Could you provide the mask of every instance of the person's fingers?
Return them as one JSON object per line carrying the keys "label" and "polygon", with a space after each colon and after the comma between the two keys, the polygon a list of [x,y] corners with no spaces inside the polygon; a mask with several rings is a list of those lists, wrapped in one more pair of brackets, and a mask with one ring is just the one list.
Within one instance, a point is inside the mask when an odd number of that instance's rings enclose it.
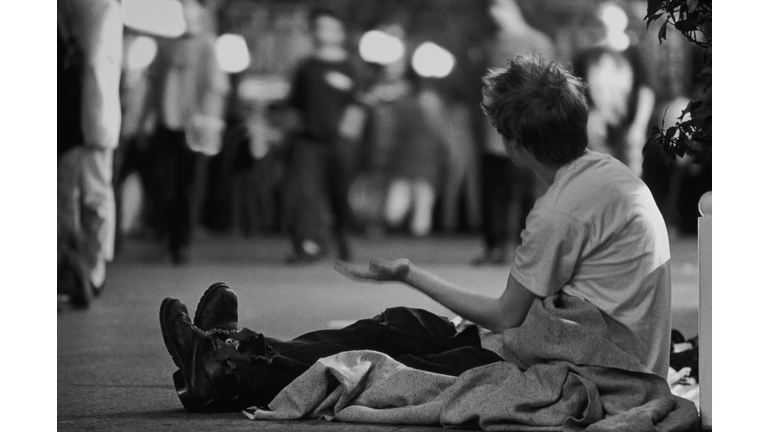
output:
{"label": "person's fingers", "polygon": [[392,261],[387,260],[379,258],[374,258],[369,261],[369,268],[371,271],[384,270],[391,270],[392,266]]}
{"label": "person's fingers", "polygon": [[342,261],[337,260],[334,265],[334,269],[338,272],[347,277],[355,279],[357,278],[361,278],[361,270],[354,265],[350,263]]}

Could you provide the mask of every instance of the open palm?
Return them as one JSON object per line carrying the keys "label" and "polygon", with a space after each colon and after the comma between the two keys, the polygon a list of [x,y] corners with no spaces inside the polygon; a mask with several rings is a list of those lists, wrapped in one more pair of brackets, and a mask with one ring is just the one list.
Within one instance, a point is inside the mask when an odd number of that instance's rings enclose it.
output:
{"label": "open palm", "polygon": [[357,265],[342,261],[336,261],[334,268],[340,273],[353,280],[371,281],[403,281],[410,268],[410,261],[406,259],[398,259],[393,261],[381,259],[371,259],[367,267],[363,265]]}

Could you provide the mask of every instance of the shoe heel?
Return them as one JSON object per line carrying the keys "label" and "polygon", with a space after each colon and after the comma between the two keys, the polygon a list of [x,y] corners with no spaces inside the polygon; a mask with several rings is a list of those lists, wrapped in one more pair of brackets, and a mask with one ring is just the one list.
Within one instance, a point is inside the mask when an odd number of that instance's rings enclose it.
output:
{"label": "shoe heel", "polygon": [[173,379],[175,388],[178,396],[181,402],[185,409],[189,412],[197,412],[197,406],[194,401],[191,393],[188,388],[187,383],[183,376],[182,370],[178,370],[173,373]]}
{"label": "shoe heel", "polygon": [[237,392],[234,390],[226,392],[219,397],[212,399],[202,405],[198,404],[189,390],[188,384],[183,375],[183,372],[179,369],[173,373],[173,379],[175,388],[178,396],[182,404],[187,411],[191,413],[207,413],[233,411],[238,411],[242,409],[235,404],[227,402],[234,399]]}

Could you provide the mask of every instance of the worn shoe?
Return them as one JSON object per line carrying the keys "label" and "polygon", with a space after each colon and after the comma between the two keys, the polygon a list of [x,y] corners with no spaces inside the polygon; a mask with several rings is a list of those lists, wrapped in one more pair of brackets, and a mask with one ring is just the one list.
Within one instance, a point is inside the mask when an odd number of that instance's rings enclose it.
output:
{"label": "worn shoe", "polygon": [[160,316],[160,325],[165,345],[179,369],[173,376],[178,395],[184,407],[190,412],[207,412],[224,411],[231,401],[237,397],[237,377],[228,370],[226,359],[219,356],[219,351],[226,346],[226,341],[222,341],[219,335],[206,333],[194,325],[188,315],[186,306],[176,299],[167,298],[161,303]]}
{"label": "worn shoe", "polygon": [[218,329],[230,331],[236,331],[238,327],[238,304],[237,297],[234,291],[222,282],[218,282],[211,285],[205,292],[201,298],[196,310],[193,324],[203,331],[208,331],[214,329]]}

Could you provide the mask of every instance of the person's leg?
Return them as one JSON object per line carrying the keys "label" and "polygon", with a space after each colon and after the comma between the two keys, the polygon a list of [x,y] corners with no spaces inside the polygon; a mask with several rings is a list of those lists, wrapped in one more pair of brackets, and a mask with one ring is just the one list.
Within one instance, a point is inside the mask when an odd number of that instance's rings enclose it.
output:
{"label": "person's leg", "polygon": [[81,175],[81,166],[80,162],[81,154],[81,147],[75,147],[58,156],[57,179],[57,249],[60,250],[75,237],[79,236],[80,224],[80,211],[79,207],[80,198],[79,179]]}
{"label": "person's leg", "polygon": [[463,347],[480,347],[480,341],[476,326],[470,326],[457,334],[455,326],[445,318],[425,310],[406,307],[390,308],[372,318],[359,320],[345,328],[320,330],[308,333],[289,341],[281,341],[271,338],[266,338],[268,344],[279,354],[311,365],[320,358],[351,350],[372,350],[381,352],[393,357],[402,356],[416,357],[441,354]]}
{"label": "person's leg", "polygon": [[475,265],[497,261],[499,257],[504,254],[507,246],[508,238],[509,211],[512,197],[512,190],[513,182],[511,161],[507,158],[491,155],[484,155],[483,162],[482,182],[483,186],[482,194],[483,206],[483,236],[486,248],[485,255],[474,261]]}
{"label": "person's leg", "polygon": [[191,201],[192,187],[194,181],[197,164],[196,154],[187,146],[182,132],[174,132],[172,138],[169,142],[175,163],[175,176],[172,181],[172,188],[168,189],[172,192],[169,220],[169,245],[172,261],[176,264],[182,264],[187,261],[192,234],[192,205]]}
{"label": "person's leg", "polygon": [[320,143],[299,140],[295,145],[291,157],[289,172],[290,180],[290,205],[291,213],[288,219],[289,223],[288,228],[296,257],[300,261],[311,261],[320,257],[324,252],[322,241],[322,236],[324,213],[323,203],[327,200],[327,193],[323,180],[323,173],[325,150]]}
{"label": "person's leg", "polygon": [[103,285],[106,277],[106,263],[112,260],[114,251],[114,244],[116,227],[115,202],[112,181],[112,165],[113,151],[95,148],[84,147],[82,153],[81,201],[82,205],[82,229],[85,246],[84,250],[92,286],[98,291]]}
{"label": "person's leg", "polygon": [[82,147],[78,146],[71,149],[58,156],[57,179],[57,293],[69,295],[71,303],[78,307],[88,307],[92,296],[87,266],[82,252],[83,246],[80,212],[81,192],[80,188]]}
{"label": "person's leg", "polygon": [[349,157],[348,155],[340,154],[340,149],[337,149],[329,155],[329,160],[325,174],[326,181],[329,189],[328,194],[330,207],[333,218],[332,233],[338,249],[338,258],[347,261],[351,259],[351,252],[347,236],[349,232],[353,227],[354,222],[352,212],[349,203],[349,194],[351,171],[349,163],[345,158]]}
{"label": "person's leg", "polygon": [[225,284],[215,283],[205,292],[196,310],[194,322],[189,318],[186,307],[177,300],[164,299],[160,312],[160,322],[165,344],[179,369],[174,375],[175,386],[182,402],[189,411],[219,411],[244,408],[252,405],[265,406],[286,386],[305,371],[320,358],[351,350],[374,350],[385,353],[409,366],[438,373],[457,375],[469,369],[502,360],[497,355],[481,348],[476,328],[471,326],[458,333],[453,325],[446,319],[424,310],[401,307],[388,309],[374,318],[361,320],[343,329],[310,332],[287,342],[268,338],[245,327],[238,331],[237,297]]}
{"label": "person's leg", "polygon": [[411,188],[409,182],[403,179],[393,179],[390,183],[387,194],[385,203],[384,216],[386,222],[390,227],[394,227],[398,226],[402,223],[410,209],[412,204]]}
{"label": "person's leg", "polygon": [[498,355],[481,347],[476,327],[472,326],[457,334],[454,326],[446,319],[425,310],[403,307],[389,308],[374,318],[360,320],[343,329],[320,330],[308,333],[289,341],[282,341],[264,336],[245,327],[237,332],[215,336],[241,353],[255,353],[266,358],[264,362],[239,360],[240,354],[234,353],[230,355],[230,360],[238,377],[239,400],[265,407],[282,389],[307,370],[319,359],[352,350],[371,350],[381,352],[410,367],[431,372],[457,376],[469,369],[504,360]]}
{"label": "person's leg", "polygon": [[170,217],[172,210],[174,189],[177,167],[176,159],[172,150],[173,133],[159,125],[151,140],[150,146],[147,151],[145,172],[147,200],[149,205],[148,218],[148,223],[157,241],[162,241],[167,238],[171,224]]}
{"label": "person's leg", "polygon": [[413,207],[413,214],[411,219],[410,228],[411,233],[416,236],[425,236],[429,234],[432,228],[433,212],[436,199],[436,195],[434,187],[428,182],[422,179],[417,179],[413,185],[413,194],[414,198]]}

